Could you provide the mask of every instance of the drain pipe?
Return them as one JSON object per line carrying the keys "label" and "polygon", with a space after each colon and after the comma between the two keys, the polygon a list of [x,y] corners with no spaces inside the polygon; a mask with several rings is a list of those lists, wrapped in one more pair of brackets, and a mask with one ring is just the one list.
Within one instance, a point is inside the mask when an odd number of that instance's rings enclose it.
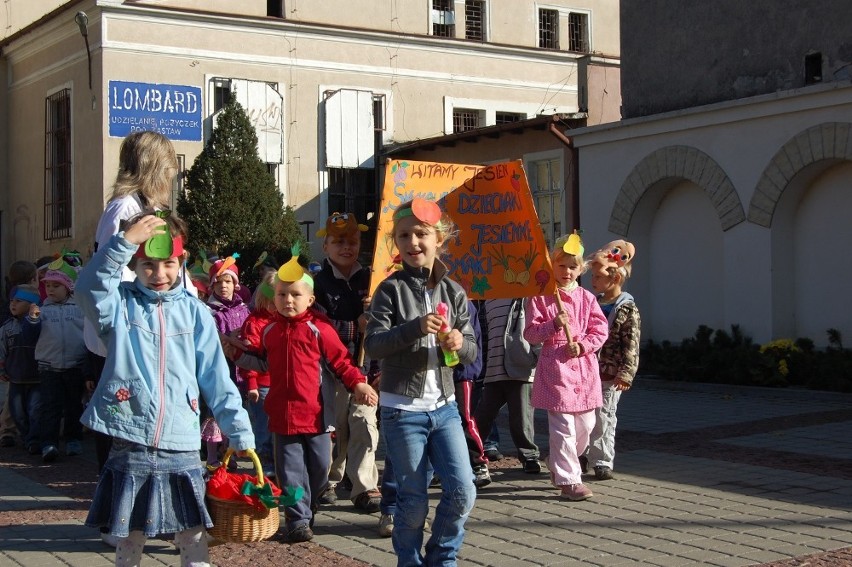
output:
{"label": "drain pipe", "polygon": [[[573,139],[565,135],[559,128],[556,122],[556,115],[548,126],[549,132],[565,145],[563,162],[567,165],[571,163],[573,172],[569,180],[568,167],[564,173],[564,183],[567,188],[570,183],[569,196],[569,201],[571,205],[571,219],[572,229],[580,230],[580,214],[579,169],[579,156],[578,149],[574,146]],[[566,231],[567,234],[572,231]]]}

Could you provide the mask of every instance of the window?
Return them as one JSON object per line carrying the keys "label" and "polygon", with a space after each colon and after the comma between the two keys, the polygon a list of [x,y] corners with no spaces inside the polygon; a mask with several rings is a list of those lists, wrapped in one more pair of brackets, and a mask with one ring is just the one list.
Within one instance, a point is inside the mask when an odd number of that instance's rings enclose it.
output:
{"label": "window", "polygon": [[485,20],[485,0],[466,0],[465,5],[465,38],[469,40],[482,41],[486,41]]}
{"label": "window", "polygon": [[231,81],[227,79],[217,78],[213,80],[213,112],[214,114],[223,108],[232,100],[233,96],[231,85]]}
{"label": "window", "polygon": [[178,165],[178,170],[173,180],[170,202],[170,210],[176,210],[178,202],[184,191],[186,172],[186,158],[185,154],[176,154]]}
{"label": "window", "polygon": [[457,108],[453,110],[453,133],[457,133],[464,132],[478,128],[482,126],[484,122],[484,112],[479,110]]}
{"label": "window", "polygon": [[589,46],[588,20],[588,15],[580,13],[570,13],[568,18],[569,38],[569,50],[576,52],[587,53],[590,51]]}
{"label": "window", "polygon": [[46,98],[45,113],[45,162],[44,195],[45,206],[44,235],[45,240],[70,237],[72,225],[71,156],[70,89],[63,89]]}
{"label": "window", "polygon": [[[328,168],[328,213],[339,212],[345,212],[354,213],[359,223],[375,228],[368,221],[374,217],[379,208],[379,189],[377,182],[375,169],[345,168]],[[362,234],[359,262],[366,266],[370,266],[375,244],[376,230],[370,230]]]}
{"label": "window", "polygon": [[455,37],[455,25],[454,0],[432,0],[432,35],[442,37]]}
{"label": "window", "polygon": [[549,49],[559,49],[559,14],[557,10],[547,9],[539,9],[539,47]]}
{"label": "window", "polygon": [[818,83],[822,81],[822,56],[821,52],[814,52],[816,53],[809,54],[805,56],[805,85],[809,85]]}
{"label": "window", "polygon": [[530,174],[529,179],[532,195],[548,247],[551,248],[556,238],[562,234],[562,220],[564,212],[563,201],[563,173],[562,160],[557,158],[534,161],[530,163]]}
{"label": "window", "polygon": [[284,18],[284,0],[267,0],[267,16],[280,18]]}
{"label": "window", "polygon": [[502,124],[516,122],[526,119],[526,114],[522,113],[518,113],[497,111],[495,114],[495,124]]}

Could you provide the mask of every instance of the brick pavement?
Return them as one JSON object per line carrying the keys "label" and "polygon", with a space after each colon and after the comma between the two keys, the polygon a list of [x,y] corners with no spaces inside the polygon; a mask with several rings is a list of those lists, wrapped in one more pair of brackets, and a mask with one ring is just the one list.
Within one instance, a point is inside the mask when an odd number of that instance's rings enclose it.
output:
{"label": "brick pavement", "polygon": [[[609,567],[647,565],[665,566],[708,565],[735,567],[783,561],[816,553],[847,558],[835,563],[804,561],[795,564],[846,565],[852,540],[852,395],[674,383],[644,380],[621,399],[616,480],[589,483],[596,497],[580,504],[560,501],[545,475],[530,476],[513,467],[492,469],[494,483],[480,492],[459,561],[460,565],[576,565]],[[0,565],[95,567],[112,564],[112,554],[83,523],[85,503],[63,495],[63,486],[48,487],[32,480],[32,469],[0,467]],[[358,513],[344,500],[340,504],[323,508],[316,522],[314,544],[291,546],[264,541],[271,564],[335,565],[334,556],[351,564],[396,565],[390,541],[376,536],[377,516]],[[178,565],[177,557],[170,543],[155,541],[148,547],[145,565]],[[547,452],[546,422],[537,414],[538,441]],[[501,451],[512,454],[512,444],[503,422]],[[241,566],[237,553],[224,563]],[[25,523],[31,518],[44,518],[36,524]]]}

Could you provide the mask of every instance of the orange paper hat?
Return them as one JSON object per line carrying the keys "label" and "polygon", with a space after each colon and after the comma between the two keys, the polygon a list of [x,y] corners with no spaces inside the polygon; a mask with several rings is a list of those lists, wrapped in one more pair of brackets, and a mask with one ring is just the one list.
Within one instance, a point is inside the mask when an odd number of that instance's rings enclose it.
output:
{"label": "orange paper hat", "polygon": [[359,232],[364,232],[368,230],[368,226],[358,223],[354,213],[343,213],[335,212],[326,219],[325,227],[317,231],[316,235],[319,237],[331,236],[336,237],[345,236]]}

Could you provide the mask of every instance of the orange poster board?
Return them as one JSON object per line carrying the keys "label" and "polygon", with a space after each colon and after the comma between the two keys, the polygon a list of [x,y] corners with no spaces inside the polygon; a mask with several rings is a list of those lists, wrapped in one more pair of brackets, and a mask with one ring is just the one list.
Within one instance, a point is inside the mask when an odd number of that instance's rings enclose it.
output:
{"label": "orange poster board", "polygon": [[390,160],[386,166],[386,177],[378,220],[378,232],[370,290],[371,295],[381,280],[393,272],[396,252],[390,239],[393,213],[399,205],[419,197],[437,202],[458,226],[458,236],[448,242],[447,255],[441,257],[450,269],[450,276],[463,286],[471,299],[487,299],[524,297],[554,293],[554,282],[546,244],[523,168],[521,160],[481,166],[400,160]]}

